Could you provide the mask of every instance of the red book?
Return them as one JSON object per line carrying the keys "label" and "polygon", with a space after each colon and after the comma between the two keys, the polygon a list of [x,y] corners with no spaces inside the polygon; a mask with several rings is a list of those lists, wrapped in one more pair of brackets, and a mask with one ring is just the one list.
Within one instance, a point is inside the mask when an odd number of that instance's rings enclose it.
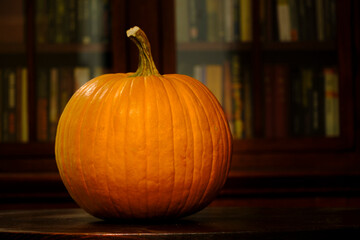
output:
{"label": "red book", "polygon": [[273,122],[274,126],[274,138],[284,138],[288,137],[289,133],[289,121],[288,116],[289,116],[288,112],[289,106],[288,108],[289,99],[288,95],[289,91],[288,84],[289,80],[288,75],[288,70],[287,66],[278,64],[280,65],[275,65],[274,69],[274,73],[273,98],[274,96],[273,105],[273,114],[274,118]]}
{"label": "red book", "polygon": [[266,138],[271,138],[274,136],[273,121],[273,99],[274,101],[273,93],[273,89],[274,75],[273,66],[271,65],[265,65],[264,68],[264,119],[264,125],[265,129],[264,134]]}

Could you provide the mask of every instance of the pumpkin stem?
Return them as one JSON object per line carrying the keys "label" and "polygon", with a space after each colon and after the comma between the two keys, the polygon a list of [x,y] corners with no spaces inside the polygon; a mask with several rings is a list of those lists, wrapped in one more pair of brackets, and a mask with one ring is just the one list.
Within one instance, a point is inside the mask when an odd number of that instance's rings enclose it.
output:
{"label": "pumpkin stem", "polygon": [[150,44],[148,39],[146,35],[139,27],[135,26],[127,31],[127,36],[135,43],[139,50],[139,63],[137,71],[132,75],[129,77],[143,76],[160,75],[156,67],[152,57]]}

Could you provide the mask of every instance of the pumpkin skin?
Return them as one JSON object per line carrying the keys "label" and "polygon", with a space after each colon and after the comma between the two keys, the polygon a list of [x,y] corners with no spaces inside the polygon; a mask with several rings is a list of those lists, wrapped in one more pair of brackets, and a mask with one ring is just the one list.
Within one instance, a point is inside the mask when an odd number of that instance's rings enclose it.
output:
{"label": "pumpkin skin", "polygon": [[224,112],[213,94],[200,82],[188,76],[176,74],[160,75],[154,67],[149,46],[145,35],[138,27],[133,35],[140,50],[140,61],[138,71],[134,73],[107,74],[95,78],[84,85],[72,96],[62,114],[58,124],[55,146],[56,161],[61,178],[68,191],[77,204],[89,213],[99,218],[106,219],[120,218],[125,219],[153,219],[176,218],[188,215],[200,210],[209,204],[220,191],[226,180],[231,160],[232,138]]}

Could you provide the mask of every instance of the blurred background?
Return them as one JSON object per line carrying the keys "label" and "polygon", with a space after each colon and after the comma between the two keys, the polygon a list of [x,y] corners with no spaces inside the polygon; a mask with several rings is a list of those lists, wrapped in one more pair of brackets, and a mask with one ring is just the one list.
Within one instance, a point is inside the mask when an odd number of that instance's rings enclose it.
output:
{"label": "blurred background", "polygon": [[359,117],[360,4],[357,0],[129,0],[13,0],[0,2],[0,209],[49,208],[76,207],[62,183],[58,173],[54,156],[54,141],[58,119],[66,103],[76,89],[90,79],[103,73],[136,71],[138,60],[137,48],[126,36],[126,30],[137,25],[145,31],[151,43],[153,56],[160,73],[177,73],[189,75],[204,83],[216,95],[226,114],[234,137],[233,157],[229,177],[224,188],[212,205],[220,206],[303,207],[360,207],[360,146]]}

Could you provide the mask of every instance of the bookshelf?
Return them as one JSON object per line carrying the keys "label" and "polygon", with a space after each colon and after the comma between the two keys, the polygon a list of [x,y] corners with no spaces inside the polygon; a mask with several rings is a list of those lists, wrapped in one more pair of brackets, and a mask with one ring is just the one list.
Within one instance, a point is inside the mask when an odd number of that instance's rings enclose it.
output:
{"label": "bookshelf", "polygon": [[[240,81],[246,79],[249,91],[243,92],[240,96],[235,94],[240,102],[246,96],[252,100],[245,105],[251,114],[249,125],[242,123],[243,128],[250,126],[251,131],[238,133],[234,141],[232,165],[229,179],[217,203],[222,204],[245,205],[254,204],[271,206],[279,198],[284,205],[311,206],[328,203],[338,206],[355,206],[360,197],[360,152],[358,123],[359,119],[359,75],[356,70],[359,64],[359,48],[360,9],[356,0],[323,0],[318,2],[331,2],[336,4],[333,10],[336,16],[334,31],[335,38],[326,39],[279,40],[277,16],[277,0],[260,0],[244,1],[243,8],[250,9],[243,19],[250,19],[250,23],[242,23],[247,30],[234,32],[223,31],[221,37],[215,36],[217,31],[213,31],[212,39],[206,39],[204,33],[200,30],[185,34],[179,35],[178,16],[182,23],[188,23],[195,12],[187,7],[213,1],[217,3],[209,9],[203,8],[201,17],[210,9],[214,14],[216,9],[224,10],[230,7],[213,7],[222,2],[240,4],[239,0],[222,1],[214,0],[131,0],[109,0],[110,7],[106,10],[109,17],[109,33],[107,41],[97,41],[85,43],[74,41],[59,43],[49,41],[37,42],[37,0],[22,1],[16,0],[10,2],[22,5],[21,15],[24,23],[19,27],[23,33],[20,41],[0,42],[0,70],[10,66],[27,67],[28,98],[28,141],[0,141],[0,189],[4,189],[0,196],[0,202],[10,207],[17,207],[16,203],[26,204],[44,201],[59,205],[72,203],[58,176],[54,156],[54,144],[50,137],[40,141],[38,135],[39,123],[37,113],[38,69],[42,68],[49,72],[60,72],[63,67],[74,70],[78,66],[87,67],[100,66],[111,72],[127,72],[136,70],[138,58],[137,49],[126,39],[125,30],[137,24],[146,32],[151,42],[154,60],[161,73],[172,73],[176,72],[194,75],[194,65],[200,78],[207,71],[217,74],[222,71],[228,75],[228,83],[231,83],[231,65],[242,64]],[[289,73],[305,70],[315,64],[323,72],[324,67],[336,69],[339,86],[339,133],[331,137],[324,134],[303,134],[295,136],[289,132],[282,136],[266,136],[266,102],[264,98],[264,83],[265,69],[283,65]],[[215,80],[215,87],[225,89],[222,81]],[[215,23],[229,24],[229,19]],[[246,114],[242,111],[237,113],[243,118]],[[0,18],[5,14],[0,9]],[[192,17],[192,27],[196,23]],[[178,4],[189,4],[185,7]],[[290,125],[288,120],[284,125]],[[265,9],[271,17],[267,16]]]}
{"label": "bookshelf", "polygon": [[[359,12],[358,4],[352,1],[320,0],[316,1],[276,0],[235,0],[221,1],[213,0],[195,1],[175,1],[178,22],[176,47],[178,72],[194,76],[206,84],[213,80],[206,78],[207,67],[216,64],[224,71],[217,81],[224,83],[219,96],[233,129],[234,149],[232,170],[227,187],[237,192],[242,181],[254,183],[249,178],[261,186],[260,178],[264,181],[280,178],[284,188],[290,192],[297,177],[313,176],[319,177],[319,183],[336,176],[341,180],[346,175],[357,176],[360,172],[360,165],[358,153],[359,148],[356,121],[356,94],[359,89],[355,87],[356,72],[354,68],[356,61],[353,36],[358,33],[354,23],[354,17]],[[235,87],[226,87],[228,66],[234,55],[241,59],[243,74],[240,78],[241,88],[237,87],[238,82],[233,83]],[[215,41],[211,27],[215,21],[223,27]],[[234,89],[240,93],[240,104],[234,103]],[[232,105],[228,106],[226,98],[233,98]],[[281,185],[277,183],[268,188],[274,190]],[[203,71],[199,73],[198,66],[203,66]],[[243,109],[237,116],[239,105]],[[241,191],[239,195],[249,197]],[[308,192],[305,187],[300,191]],[[248,81],[252,87],[246,87]]]}

